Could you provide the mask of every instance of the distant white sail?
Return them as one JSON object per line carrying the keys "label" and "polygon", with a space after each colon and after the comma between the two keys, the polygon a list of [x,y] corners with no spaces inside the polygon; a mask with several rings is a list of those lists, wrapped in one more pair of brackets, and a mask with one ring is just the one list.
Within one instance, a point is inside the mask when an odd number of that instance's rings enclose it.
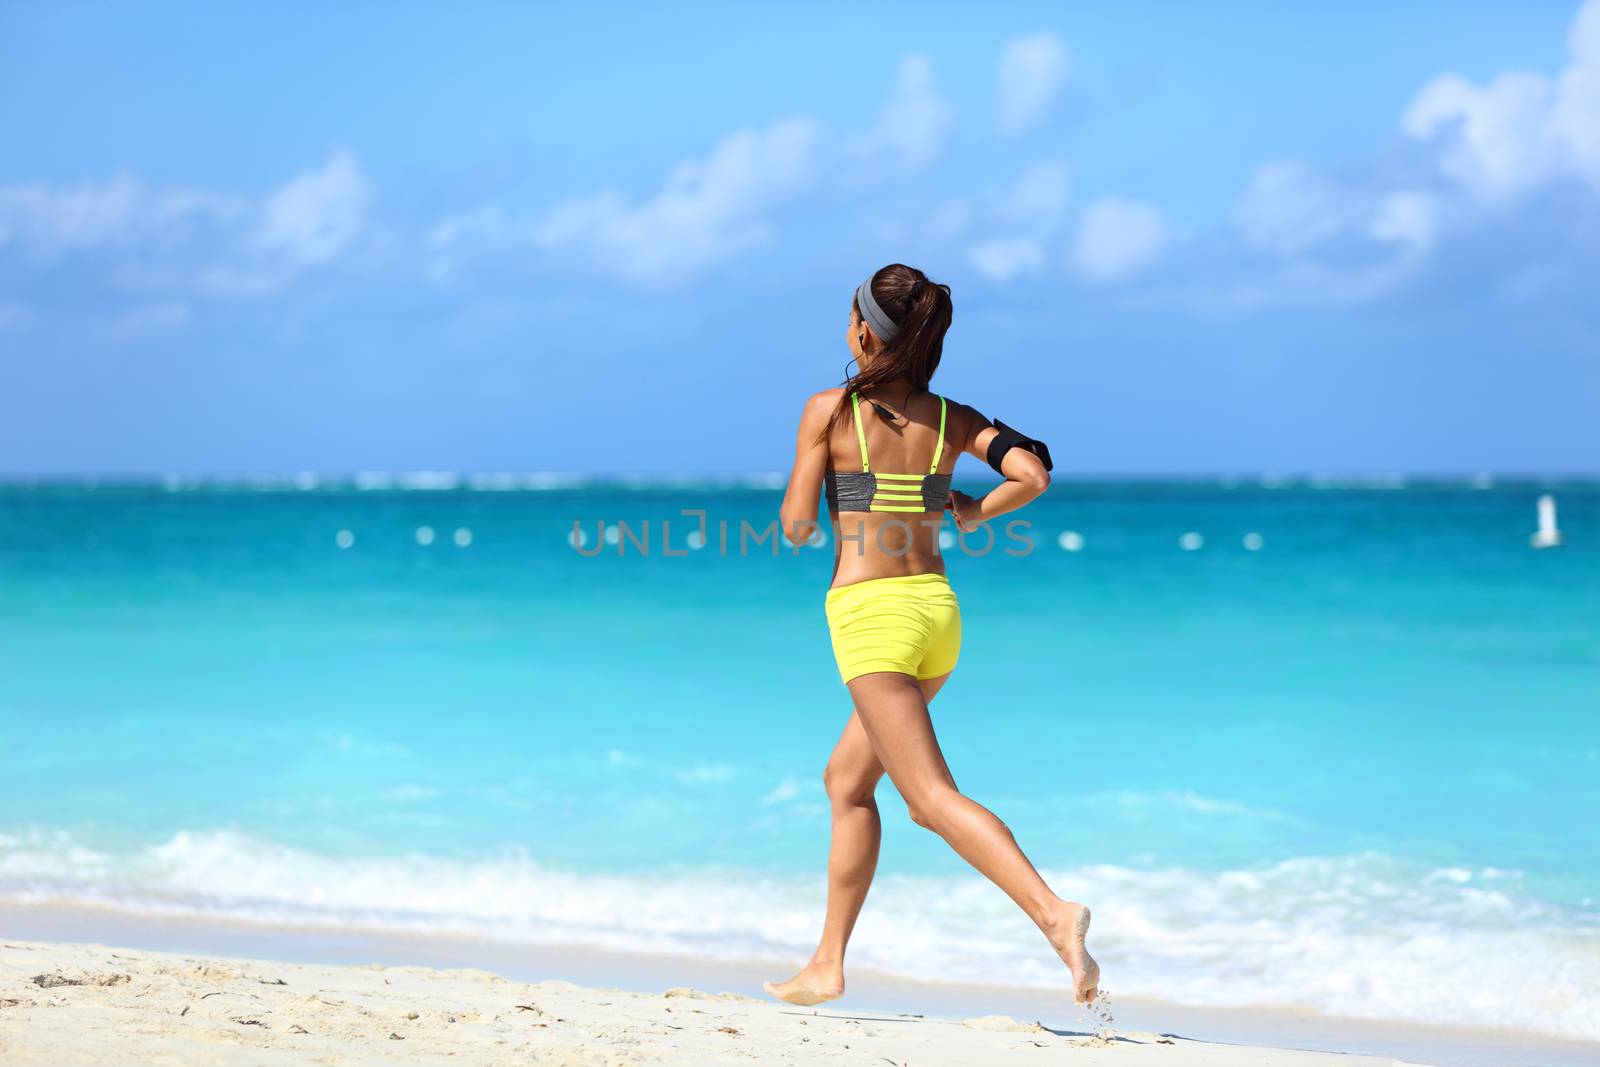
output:
{"label": "distant white sail", "polygon": [[1541,549],[1562,545],[1562,537],[1558,527],[1555,500],[1552,494],[1543,494],[1538,498],[1537,505],[1538,528],[1530,539],[1531,546]]}

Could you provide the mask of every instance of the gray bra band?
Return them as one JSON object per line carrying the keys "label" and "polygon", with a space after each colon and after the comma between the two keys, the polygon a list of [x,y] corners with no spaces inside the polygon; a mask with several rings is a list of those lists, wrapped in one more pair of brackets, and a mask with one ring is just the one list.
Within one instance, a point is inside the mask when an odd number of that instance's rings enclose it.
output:
{"label": "gray bra band", "polygon": [[[877,491],[876,475],[869,472],[829,470],[825,471],[824,487],[826,500],[837,511],[872,511],[871,502]],[[943,511],[951,486],[952,474],[931,474],[923,478],[920,489],[924,511]]]}

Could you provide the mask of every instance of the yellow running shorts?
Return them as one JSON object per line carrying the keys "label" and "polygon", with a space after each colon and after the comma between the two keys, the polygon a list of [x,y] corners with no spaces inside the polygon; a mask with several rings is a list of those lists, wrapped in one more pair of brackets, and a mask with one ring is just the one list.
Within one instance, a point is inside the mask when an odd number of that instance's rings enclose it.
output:
{"label": "yellow running shorts", "polygon": [[936,678],[952,670],[958,658],[961,636],[959,603],[944,574],[931,573],[877,578],[828,590],[824,604],[835,656],[843,683],[865,673],[888,671],[912,675],[918,679]]}

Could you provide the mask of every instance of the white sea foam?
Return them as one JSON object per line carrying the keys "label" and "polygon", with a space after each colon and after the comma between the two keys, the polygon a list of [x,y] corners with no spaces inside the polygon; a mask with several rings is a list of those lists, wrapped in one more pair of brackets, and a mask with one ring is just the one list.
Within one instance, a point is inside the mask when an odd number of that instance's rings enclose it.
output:
{"label": "white sea foam", "polygon": [[791,776],[787,776],[760,799],[761,805],[772,805],[795,799],[811,788],[820,792],[822,788],[821,783],[813,781],[803,781]]}
{"label": "white sea foam", "polygon": [[[1332,1014],[1460,1025],[1497,1025],[1577,1038],[1600,1039],[1600,917],[1589,908],[1565,908],[1534,898],[1515,871],[1453,867],[1430,870],[1377,854],[1291,860],[1249,869],[1214,872],[1098,866],[1043,872],[1060,893],[1095,906],[1094,950],[1117,992],[1205,1005],[1307,1005]],[[512,942],[589,944],[638,951],[680,951],[716,957],[806,957],[814,946],[825,900],[823,874],[789,877],[719,870],[621,875],[575,874],[548,868],[516,849],[470,862],[418,855],[383,858],[333,858],[230,831],[182,832],[159,844],[122,854],[87,847],[61,831],[35,831],[0,837],[0,900],[88,901],[146,913],[199,914],[261,922],[463,933]],[[1068,977],[1030,922],[998,889],[974,875],[916,876],[882,874],[856,929],[851,960],[904,975],[1068,988]]]}
{"label": "white sea foam", "polygon": [[452,490],[458,488],[461,482],[461,475],[453,471],[431,470],[406,471],[397,475],[397,481],[400,488],[411,491],[429,491]]}
{"label": "white sea foam", "polygon": [[467,486],[474,491],[514,491],[520,488],[521,475],[513,472],[481,472],[479,473],[469,473],[466,477]]}
{"label": "white sea foam", "polygon": [[725,763],[714,763],[712,764],[701,764],[677,771],[676,778],[680,784],[690,785],[713,784],[728,781],[735,773],[735,768]]}
{"label": "white sea foam", "polygon": [[1234,800],[1208,797],[1191,790],[1155,790],[1149,791],[1120,790],[1111,792],[1091,794],[1083,798],[1084,803],[1111,806],[1130,812],[1148,812],[1155,815],[1175,810],[1204,815],[1224,816],[1263,822],[1279,823],[1289,825],[1302,825],[1301,821],[1285,813],[1271,809],[1254,807]]}

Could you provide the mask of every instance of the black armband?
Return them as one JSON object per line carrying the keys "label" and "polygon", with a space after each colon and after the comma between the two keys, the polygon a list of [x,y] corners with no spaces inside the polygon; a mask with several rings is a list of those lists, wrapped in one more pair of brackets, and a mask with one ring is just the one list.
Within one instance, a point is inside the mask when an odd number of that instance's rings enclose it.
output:
{"label": "black armband", "polygon": [[999,431],[987,448],[986,457],[989,464],[997,472],[1003,474],[1001,463],[1006,453],[1014,447],[1020,447],[1035,454],[1042,462],[1047,472],[1054,467],[1047,447],[1044,442],[1027,437],[996,418],[992,423]]}

